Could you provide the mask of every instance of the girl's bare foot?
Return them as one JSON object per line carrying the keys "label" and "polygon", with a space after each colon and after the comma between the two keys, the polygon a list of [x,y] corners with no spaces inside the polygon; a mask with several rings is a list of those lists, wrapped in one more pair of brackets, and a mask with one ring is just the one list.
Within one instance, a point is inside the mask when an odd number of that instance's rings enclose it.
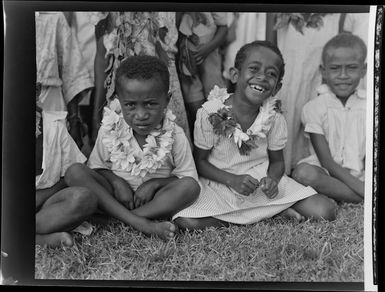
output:
{"label": "girl's bare foot", "polygon": [[177,229],[175,225],[171,222],[167,221],[160,222],[152,221],[149,226],[150,227],[149,234],[153,234],[158,236],[164,240],[169,240],[173,238],[174,238]]}
{"label": "girl's bare foot", "polygon": [[305,220],[305,217],[292,208],[288,208],[280,213],[278,215],[284,218],[293,218],[301,222]]}
{"label": "girl's bare foot", "polygon": [[57,233],[43,234],[37,234],[35,239],[36,241],[36,245],[52,247],[59,247],[63,245],[66,246],[71,246],[73,245],[73,241],[72,237],[69,233],[65,232],[55,232]]}

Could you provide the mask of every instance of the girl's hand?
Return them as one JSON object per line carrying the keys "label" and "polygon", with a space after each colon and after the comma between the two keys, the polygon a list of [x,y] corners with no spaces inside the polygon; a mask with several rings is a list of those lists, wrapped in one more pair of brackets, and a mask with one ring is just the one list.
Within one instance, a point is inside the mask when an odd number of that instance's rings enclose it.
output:
{"label": "girl's hand", "polygon": [[234,178],[230,186],[231,187],[239,193],[243,195],[247,196],[254,192],[257,188],[259,185],[259,181],[253,177],[249,175],[234,175]]}
{"label": "girl's hand", "polygon": [[143,205],[152,200],[156,192],[159,188],[158,184],[157,182],[153,180],[149,180],[139,186],[134,195],[134,202],[135,208],[137,208]]}
{"label": "girl's hand", "polygon": [[130,210],[134,209],[134,205],[133,192],[131,188],[127,182],[123,179],[118,178],[120,179],[115,179],[112,183],[113,188],[114,192],[114,197],[128,209]]}
{"label": "girl's hand", "polygon": [[202,64],[205,59],[206,59],[210,52],[210,51],[207,45],[203,44],[202,44],[197,47],[197,50],[192,53],[194,57],[196,64],[198,65]]}
{"label": "girl's hand", "polygon": [[278,182],[272,178],[268,176],[263,178],[262,178],[260,182],[261,189],[269,199],[271,199],[275,198],[278,194]]}

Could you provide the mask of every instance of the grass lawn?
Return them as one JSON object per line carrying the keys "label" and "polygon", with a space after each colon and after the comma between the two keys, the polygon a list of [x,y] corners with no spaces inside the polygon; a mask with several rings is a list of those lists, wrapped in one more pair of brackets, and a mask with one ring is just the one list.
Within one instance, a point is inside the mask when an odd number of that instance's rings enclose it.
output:
{"label": "grass lawn", "polygon": [[97,226],[95,231],[88,237],[78,234],[74,234],[75,244],[72,248],[63,247],[55,249],[36,247],[36,255],[35,278],[40,279],[126,280],[236,281],[261,281],[316,282],[363,282],[364,264],[364,246],[363,239],[364,217],[363,203],[358,205],[344,204],[339,206],[337,218],[334,222],[318,221],[306,221],[301,223],[277,218],[265,220],[256,224],[241,226],[232,225],[227,228],[216,229],[210,228],[205,230],[178,234],[173,240],[166,242],[156,238],[147,237],[115,220],[105,226]]}

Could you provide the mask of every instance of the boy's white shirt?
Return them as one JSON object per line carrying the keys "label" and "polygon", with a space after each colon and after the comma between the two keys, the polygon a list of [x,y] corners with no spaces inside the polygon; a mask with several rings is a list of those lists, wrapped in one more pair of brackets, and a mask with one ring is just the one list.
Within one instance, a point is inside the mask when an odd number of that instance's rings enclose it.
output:
{"label": "boy's white shirt", "polygon": [[[187,176],[194,178],[199,183],[198,176],[189,143],[182,129],[177,125],[175,125],[174,136],[174,140],[171,152],[169,154],[169,159],[166,160],[161,167],[157,169],[155,173],[148,173],[143,178],[139,176],[132,176],[129,172],[118,169],[112,169],[112,163],[109,161],[110,155],[107,149],[103,143],[104,133],[102,129],[99,132],[95,144],[88,161],[88,166],[93,169],[108,169],[113,171],[116,175],[125,179],[130,185],[134,191],[142,184],[146,181],[152,178],[164,178],[174,175],[179,178]],[[141,150],[139,145],[133,136],[135,142],[131,145],[138,150]]]}
{"label": "boy's white shirt", "polygon": [[[351,174],[363,181],[365,176],[366,132],[366,93],[362,90],[356,90],[349,98],[344,106],[326,84],[322,84],[317,90],[319,95],[305,105],[302,111],[301,119],[304,126],[305,136],[309,138],[309,133],[314,133],[324,135],[328,143],[331,154],[334,160],[343,167],[349,169]],[[298,163],[306,162],[321,165],[311,144],[309,142],[311,156],[301,160]]]}
{"label": "boy's white shirt", "polygon": [[40,175],[36,176],[36,180],[35,183],[36,189],[43,189],[51,187],[58,182],[70,165],[77,162],[82,163],[86,162],[86,158],[80,150],[75,142],[68,132],[66,125],[66,121],[67,111],[42,111],[43,133],[43,152],[42,167],[43,171]]}

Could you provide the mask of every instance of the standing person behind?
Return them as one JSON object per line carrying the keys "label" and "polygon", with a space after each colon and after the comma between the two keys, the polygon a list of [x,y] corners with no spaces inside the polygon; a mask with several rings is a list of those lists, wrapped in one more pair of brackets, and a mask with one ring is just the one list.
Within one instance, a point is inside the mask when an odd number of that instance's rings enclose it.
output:
{"label": "standing person behind", "polygon": [[180,19],[179,30],[179,50],[178,65],[182,90],[188,115],[190,128],[192,133],[197,111],[205,101],[209,93],[215,85],[224,87],[225,83],[222,77],[222,61],[218,48],[225,42],[228,29],[227,26],[227,18],[226,13],[204,12],[185,12],[179,15],[177,11],[177,18]]}
{"label": "standing person behind", "polygon": [[[70,24],[73,36],[75,37],[87,69],[94,84],[94,66],[96,51],[95,26],[90,21],[89,15],[94,12],[82,11],[75,12],[65,12],[66,17]],[[92,116],[93,108],[92,108],[94,97],[94,87],[93,89],[88,91],[86,96],[79,102],[79,112],[84,125],[87,127],[87,136],[83,138],[85,146],[82,150],[84,154],[88,157],[92,149],[89,144],[90,138],[92,134]]]}
{"label": "standing person behind", "polygon": [[362,39],[349,33],[343,33],[336,36],[327,42],[323,50],[321,72],[326,84],[321,85],[318,89],[319,96],[305,105],[302,114],[302,121],[305,128],[305,132],[311,143],[310,151],[312,155],[300,161],[293,173],[293,178],[304,185],[309,185],[328,196],[338,201],[355,202],[361,202],[364,197],[366,121],[366,91],[357,90],[360,81],[366,74],[366,65],[365,61],[367,52],[366,46]]}
{"label": "standing person behind", "polygon": [[202,189],[197,201],[174,216],[177,224],[183,228],[199,229],[211,226],[224,226],[229,222],[237,224],[251,224],[280,213],[302,219],[302,217],[312,217],[333,220],[335,216],[335,203],[325,196],[316,193],[313,188],[303,186],[284,174],[283,149],[287,140],[286,122],[283,115],[279,113],[275,96],[281,87],[281,80],[284,74],[284,62],[281,54],[277,47],[266,41],[256,41],[243,46],[236,55],[234,68],[231,69],[231,81],[237,86],[233,95],[216,87],[211,93],[207,102],[198,111],[194,134],[195,156]]}
{"label": "standing person behind", "polygon": [[81,152],[72,138],[67,131],[65,118],[67,114],[65,111],[41,111],[41,107],[37,106],[36,117],[36,229],[36,245],[47,245],[51,247],[59,246],[62,244],[69,246],[73,246],[73,237],[67,232],[72,230],[84,221],[89,216],[96,211],[97,199],[87,189],[80,187],[68,187],[64,180],[64,176],[65,172],[71,164],[76,162],[81,163],[85,162],[86,158]]}
{"label": "standing person behind", "polygon": [[175,235],[176,227],[170,222],[159,222],[154,220],[171,218],[175,213],[190,205],[198,197],[200,189],[196,170],[189,143],[184,132],[174,121],[175,116],[166,108],[171,97],[169,93],[169,73],[165,64],[157,58],[152,56],[134,56],[122,61],[116,73],[116,91],[119,102],[115,99],[110,105],[111,109],[106,107],[104,116],[95,145],[88,162],[89,168],[81,164],[76,164],[70,167],[66,174],[66,182],[72,186],[82,186],[87,188],[98,197],[99,207],[102,211],[147,234],[157,235],[164,239],[170,239]]}
{"label": "standing person behind", "polygon": [[175,64],[175,55],[177,51],[176,44],[178,37],[178,32],[176,26],[175,12],[103,12],[95,13],[91,16],[91,22],[96,24],[95,31],[97,44],[95,62],[95,95],[93,115],[93,129],[92,140],[95,141],[101,121],[103,105],[109,104],[111,100],[115,98],[115,79],[116,71],[122,60],[130,56],[147,55],[156,56],[164,62],[168,67],[170,74],[170,88],[172,95],[171,99],[169,103],[169,107],[176,116],[176,123],[183,128],[188,138],[190,139],[189,128],[182,94]]}
{"label": "standing person behind", "polygon": [[37,87],[41,88],[39,98],[43,110],[48,111],[68,111],[67,119],[69,128],[69,132],[81,150],[83,144],[81,123],[78,110],[78,104],[87,93],[93,86],[93,80],[86,68],[76,38],[72,35],[70,27],[63,13],[59,12],[35,12],[36,32],[36,43]]}
{"label": "standing person behind", "polygon": [[233,66],[236,53],[243,45],[251,42],[257,40],[266,40],[266,13],[262,13],[242,12],[243,13],[236,12],[232,18],[230,13],[227,13],[228,19],[233,18],[233,21],[229,32],[232,31],[234,39],[229,43],[227,45],[224,51],[223,70],[223,75],[228,84],[228,88],[232,87],[231,81],[229,83],[230,75],[230,68]]}
{"label": "standing person behind", "polygon": [[[304,135],[303,129],[300,118],[303,106],[310,100],[316,97],[316,89],[322,82],[322,78],[318,69],[321,61],[321,56],[322,48],[329,39],[338,34],[340,15],[339,13],[267,13],[268,23],[266,36],[268,40],[273,39],[275,34],[276,43],[283,55],[286,65],[286,70],[284,78],[282,82],[282,90],[278,93],[277,98],[282,99],[282,109],[288,125],[288,141],[284,151],[286,173],[289,174],[296,165],[299,160],[309,155],[308,148],[308,142]],[[269,21],[272,16],[274,21]]]}

